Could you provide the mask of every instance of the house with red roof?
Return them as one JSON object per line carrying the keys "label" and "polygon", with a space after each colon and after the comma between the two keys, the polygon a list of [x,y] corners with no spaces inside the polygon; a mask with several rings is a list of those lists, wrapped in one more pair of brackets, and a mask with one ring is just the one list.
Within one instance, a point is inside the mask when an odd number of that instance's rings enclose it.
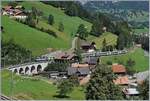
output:
{"label": "house with red roof", "polygon": [[114,64],[113,63],[112,68],[113,73],[118,74],[126,74],[126,68],[122,65],[118,64]]}

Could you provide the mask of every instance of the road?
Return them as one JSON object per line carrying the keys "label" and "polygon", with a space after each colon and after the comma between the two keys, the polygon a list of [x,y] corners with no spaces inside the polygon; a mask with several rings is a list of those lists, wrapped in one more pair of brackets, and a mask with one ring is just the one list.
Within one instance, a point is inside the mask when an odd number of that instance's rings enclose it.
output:
{"label": "road", "polygon": [[71,50],[74,50],[76,47],[76,41],[78,38],[79,37],[75,37],[72,41],[72,45]]}

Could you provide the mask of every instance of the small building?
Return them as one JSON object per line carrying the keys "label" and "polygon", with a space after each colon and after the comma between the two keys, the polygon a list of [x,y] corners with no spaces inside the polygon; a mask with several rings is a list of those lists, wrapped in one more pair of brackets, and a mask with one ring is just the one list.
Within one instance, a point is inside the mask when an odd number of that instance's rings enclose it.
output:
{"label": "small building", "polygon": [[118,74],[122,74],[122,75],[126,74],[126,68],[122,65],[117,64],[113,64],[112,67],[112,69],[113,73]]}
{"label": "small building", "polygon": [[97,57],[90,56],[88,57],[83,58],[83,63],[86,63],[90,65],[95,65],[99,62],[99,58]]}

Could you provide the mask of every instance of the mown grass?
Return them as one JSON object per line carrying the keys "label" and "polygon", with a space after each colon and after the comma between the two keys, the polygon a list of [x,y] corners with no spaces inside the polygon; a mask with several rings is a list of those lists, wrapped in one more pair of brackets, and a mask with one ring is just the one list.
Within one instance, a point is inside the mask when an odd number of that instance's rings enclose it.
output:
{"label": "mown grass", "polygon": [[126,65],[127,60],[129,60],[129,58],[130,58],[135,61],[135,66],[134,64],[133,69],[137,71],[137,72],[142,71],[148,70],[149,68],[149,57],[145,56],[144,55],[144,50],[140,48],[137,48],[134,52],[130,52],[126,54],[122,55],[114,56],[108,56],[102,57],[100,58],[102,63],[107,63],[108,61],[112,61],[112,63],[116,63],[120,62],[125,65]]}
{"label": "mown grass", "polygon": [[105,38],[107,45],[112,45],[112,46],[116,45],[117,38],[118,37],[110,32],[104,32],[106,33],[101,33],[103,34],[99,37],[91,36],[89,36],[88,40],[92,42],[93,40],[96,44],[97,48],[101,48],[100,49],[102,48],[103,41]]}
{"label": "mown grass", "polygon": [[[1,78],[2,82],[2,94],[4,94],[10,97],[12,93],[13,95],[13,97],[16,98],[24,100],[32,99],[37,100],[52,100],[61,99],[56,97],[54,96],[58,95],[57,93],[57,89],[56,85],[51,84],[43,81],[39,79],[38,80],[29,78],[24,78],[20,76],[16,76],[14,73],[13,78],[13,88],[11,85],[11,73],[7,70],[2,70],[1,72],[2,80]],[[68,93],[68,98],[63,98],[63,99],[80,100],[84,99],[84,92],[81,87],[78,87],[74,88],[73,92],[69,94]],[[11,91],[11,86],[12,88],[13,94]]]}

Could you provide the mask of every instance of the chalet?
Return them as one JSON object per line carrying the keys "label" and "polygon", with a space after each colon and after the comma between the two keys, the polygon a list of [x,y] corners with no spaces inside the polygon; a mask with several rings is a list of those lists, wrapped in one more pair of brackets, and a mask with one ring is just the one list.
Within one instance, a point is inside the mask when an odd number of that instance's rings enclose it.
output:
{"label": "chalet", "polygon": [[80,76],[83,77],[88,76],[86,75],[90,74],[91,70],[90,72],[90,66],[87,64],[82,64],[74,63],[70,66],[72,67],[68,67],[68,74],[69,76],[72,75],[76,74],[77,75],[80,77]]}
{"label": "chalet", "polygon": [[95,42],[90,43],[85,41],[82,41],[81,44],[81,49],[84,51],[88,52],[92,52],[96,50],[96,46]]}
{"label": "chalet", "polygon": [[124,66],[122,65],[117,64],[114,64],[113,63],[112,68],[113,73],[117,74],[124,75],[126,74],[126,70]]}
{"label": "chalet", "polygon": [[76,54],[69,51],[67,52],[62,52],[58,54],[57,53],[54,57],[54,61],[65,62],[63,61],[73,62],[77,62],[78,60],[78,56]]}

